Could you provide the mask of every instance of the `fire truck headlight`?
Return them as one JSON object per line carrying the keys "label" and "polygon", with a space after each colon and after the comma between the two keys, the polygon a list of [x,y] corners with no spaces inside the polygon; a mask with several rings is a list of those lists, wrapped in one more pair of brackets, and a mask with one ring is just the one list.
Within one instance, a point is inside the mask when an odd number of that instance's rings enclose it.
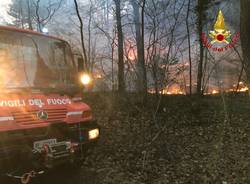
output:
{"label": "fire truck headlight", "polygon": [[90,130],[88,133],[88,137],[90,140],[95,139],[99,137],[99,130],[97,127],[96,129]]}
{"label": "fire truck headlight", "polygon": [[92,79],[91,79],[90,75],[86,74],[82,74],[80,79],[83,85],[87,85],[91,83]]}
{"label": "fire truck headlight", "polygon": [[48,28],[45,28],[45,26],[42,30],[42,31],[44,34],[48,34],[49,32]]}

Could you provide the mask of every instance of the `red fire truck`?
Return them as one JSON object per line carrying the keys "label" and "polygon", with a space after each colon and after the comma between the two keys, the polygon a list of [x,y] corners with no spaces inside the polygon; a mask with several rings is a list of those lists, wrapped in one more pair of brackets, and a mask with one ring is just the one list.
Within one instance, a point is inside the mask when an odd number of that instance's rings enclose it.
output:
{"label": "red fire truck", "polygon": [[81,77],[81,71],[77,70],[81,60],[74,62],[74,58],[69,44],[65,41],[58,38],[31,31],[8,27],[0,26],[0,173],[12,176],[23,171],[32,171],[31,174],[20,177],[24,182],[28,177],[33,175],[37,172],[54,167],[63,163],[79,163],[84,156],[89,147],[95,144],[99,137],[99,127],[93,119],[90,107],[81,101],[79,94],[81,94],[83,87],[90,82],[89,78],[85,75]]}

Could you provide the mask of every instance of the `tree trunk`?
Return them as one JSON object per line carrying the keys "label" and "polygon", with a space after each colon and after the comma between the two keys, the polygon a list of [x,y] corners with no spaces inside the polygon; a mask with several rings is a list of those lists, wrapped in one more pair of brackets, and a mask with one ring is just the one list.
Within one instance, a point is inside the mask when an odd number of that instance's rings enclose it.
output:
{"label": "tree trunk", "polygon": [[198,33],[199,41],[200,56],[198,65],[197,82],[197,94],[202,95],[203,93],[202,86],[203,68],[203,60],[204,50],[202,40],[203,22],[204,5],[202,1],[203,0],[198,0],[198,5],[197,10],[198,16],[197,29]]}
{"label": "tree trunk", "polygon": [[189,64],[189,93],[191,96],[192,92],[192,66],[191,51],[190,35],[189,23],[189,19],[190,5],[190,1],[192,0],[189,0],[188,3],[187,13],[186,22],[187,35],[188,39],[188,48]]}
{"label": "tree trunk", "polygon": [[124,58],[123,41],[123,35],[121,19],[121,13],[120,0],[114,0],[116,8],[116,20],[117,24],[118,40],[118,91],[122,93],[125,91],[124,71]]}
{"label": "tree trunk", "polygon": [[83,31],[83,22],[79,12],[79,8],[78,5],[77,0],[74,0],[75,7],[78,19],[79,19],[80,25],[80,30],[81,40],[82,48],[84,59],[84,70],[87,70],[88,72],[88,66],[89,68],[88,64],[88,60],[87,56],[86,51],[84,40]]}
{"label": "tree trunk", "polygon": [[146,70],[145,61],[144,42],[144,16],[145,0],[143,0],[142,4],[141,15],[140,14],[140,8],[138,2],[131,0],[131,3],[133,7],[134,15],[134,19],[136,34],[137,55],[137,58],[138,60],[136,64],[137,72],[137,87],[138,92],[144,94],[144,97],[146,97],[147,91],[147,81]]}
{"label": "tree trunk", "polygon": [[27,4],[28,14],[28,19],[27,17],[28,25],[30,30],[33,30],[32,22],[31,13],[30,0],[27,0]]}
{"label": "tree trunk", "polygon": [[241,0],[241,13],[240,20],[241,38],[241,43],[243,55],[243,62],[246,75],[247,79],[247,84],[249,88],[250,86],[250,51],[249,53],[250,45],[250,34],[249,36],[250,28],[250,23],[249,25],[250,19],[250,1],[248,0]]}

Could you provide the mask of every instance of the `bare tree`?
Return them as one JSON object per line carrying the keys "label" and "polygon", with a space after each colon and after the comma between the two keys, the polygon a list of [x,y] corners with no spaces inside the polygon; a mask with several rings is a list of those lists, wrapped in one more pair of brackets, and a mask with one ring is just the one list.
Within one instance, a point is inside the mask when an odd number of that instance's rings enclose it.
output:
{"label": "bare tree", "polygon": [[32,14],[31,10],[32,12],[31,7],[30,0],[26,0],[27,6],[27,11],[28,15],[27,19],[28,25],[30,30],[33,30],[32,19]]}
{"label": "bare tree", "polygon": [[118,91],[120,92],[124,92],[125,90],[124,70],[124,56],[123,43],[124,45],[123,36],[122,22],[121,17],[121,1],[119,0],[114,0],[115,5],[116,21],[117,26],[118,42]]}
{"label": "bare tree", "polygon": [[34,2],[33,0],[33,5],[35,8],[35,18],[34,18],[36,22],[37,26],[37,30],[40,32],[42,32],[42,28],[52,19],[55,14],[60,8],[62,4],[63,0],[56,1],[52,3],[52,2],[53,1],[49,0],[46,5],[42,4],[41,0],[35,0]]}
{"label": "bare tree", "polygon": [[249,50],[250,46],[250,35],[249,37],[250,28],[249,24],[250,18],[250,13],[249,15],[250,7],[250,1],[246,0],[242,0],[240,1],[241,5],[241,13],[240,20],[241,38],[243,57],[244,63],[244,67],[246,74],[247,79],[248,87],[250,86],[250,54]]}
{"label": "bare tree", "polygon": [[111,55],[111,88],[113,92],[115,90],[114,79],[114,57],[115,47],[117,47],[118,46],[115,41],[116,39],[116,30],[117,29],[113,28],[112,34],[109,33],[99,26],[97,24],[96,27],[104,34],[108,41],[109,47],[110,45]]}
{"label": "bare tree", "polygon": [[186,20],[186,27],[187,31],[188,45],[188,49],[189,65],[189,93],[192,94],[192,65],[191,50],[190,36],[189,21],[190,9],[190,5],[191,1],[189,0],[188,1],[187,13]]}
{"label": "bare tree", "polygon": [[[25,28],[28,22],[27,21],[28,14],[26,14],[26,10],[29,14],[30,11],[27,8],[27,6],[26,1],[16,0],[12,0],[12,2],[9,7],[8,13],[13,19],[13,24],[18,27],[23,28]],[[30,0],[26,0],[28,1]]]}
{"label": "bare tree", "polygon": [[[144,97],[147,93],[147,80],[146,71],[145,60],[144,41],[144,17],[145,5],[146,1],[144,0],[139,0],[139,2],[132,0],[130,1],[133,7],[134,17],[134,21],[136,33],[136,37],[137,53],[137,67],[136,65],[137,71],[137,86],[138,92],[143,93],[144,95]],[[141,8],[141,12],[140,14],[140,10]]]}
{"label": "bare tree", "polygon": [[208,8],[212,5],[212,3],[216,2],[216,0],[208,1],[210,0],[198,0],[196,8],[197,20],[196,25],[197,23],[197,30],[199,45],[199,59],[198,63],[197,80],[197,94],[201,95],[203,94],[202,83],[203,79],[204,59],[204,49],[202,41],[202,37],[203,27],[207,22],[207,17],[206,12]]}
{"label": "bare tree", "polygon": [[77,15],[78,18],[80,23],[80,29],[81,41],[82,49],[84,60],[84,65],[86,70],[88,70],[88,60],[86,52],[85,44],[84,39],[83,23],[79,10],[79,8],[77,0],[74,0],[75,8]]}
{"label": "bare tree", "polygon": [[8,14],[11,16],[15,19],[13,22],[15,26],[27,29],[33,30],[35,26],[37,27],[37,31],[41,32],[43,27],[49,23],[54,16],[55,14],[60,8],[64,0],[58,0],[54,1],[48,0],[43,1],[39,0],[12,0]]}
{"label": "bare tree", "polygon": [[204,50],[202,40],[202,34],[204,22],[203,19],[204,21],[205,2],[204,4],[203,0],[198,0],[197,9],[197,30],[199,41],[199,48],[200,50],[198,66],[197,81],[197,94],[201,94],[203,93],[201,88],[202,86],[203,67],[203,62]]}

